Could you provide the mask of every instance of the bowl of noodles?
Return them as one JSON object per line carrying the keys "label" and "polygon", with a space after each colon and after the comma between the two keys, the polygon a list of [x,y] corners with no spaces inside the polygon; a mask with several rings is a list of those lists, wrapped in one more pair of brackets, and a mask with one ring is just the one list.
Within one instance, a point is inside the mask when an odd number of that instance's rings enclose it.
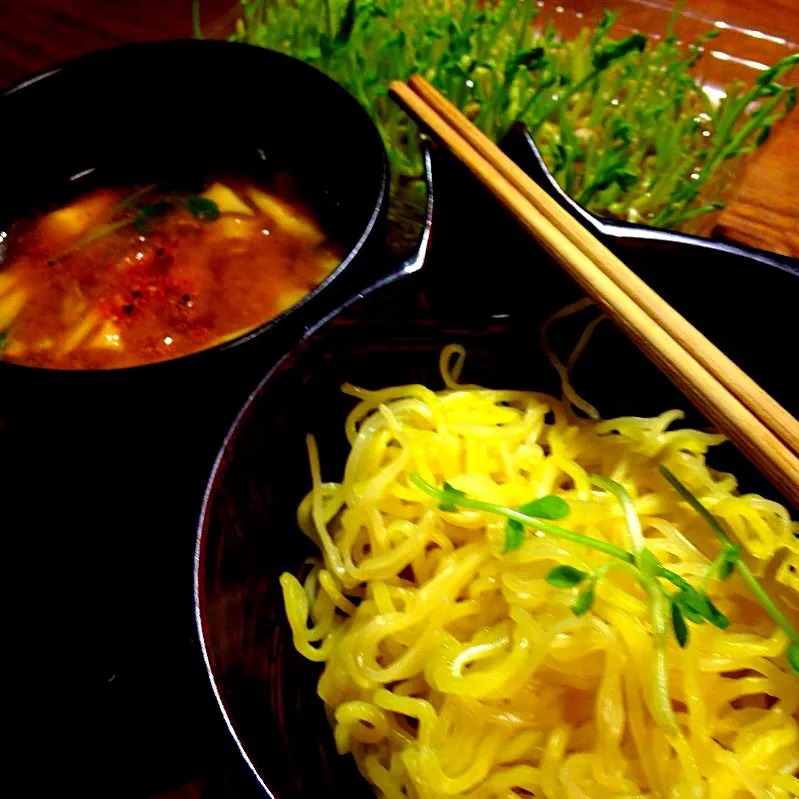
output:
{"label": "bowl of noodles", "polygon": [[[351,303],[306,338],[269,373],[236,422],[219,456],[203,507],[196,561],[197,618],[212,684],[229,728],[260,786],[273,796],[338,795],[391,797],[791,797],[799,790],[799,686],[796,627],[798,527],[777,495],[617,330],[597,316],[557,267],[458,172],[456,165],[442,163],[436,177],[434,239],[423,263]],[[677,264],[656,288],[693,298],[680,304],[736,360],[755,350],[763,357],[753,374],[795,412],[799,398],[780,374],[774,345],[791,327],[779,297],[797,292],[797,275],[789,271],[750,272],[744,264],[703,265]],[[728,324],[748,310],[748,327]],[[724,314],[712,303],[722,284]]]}

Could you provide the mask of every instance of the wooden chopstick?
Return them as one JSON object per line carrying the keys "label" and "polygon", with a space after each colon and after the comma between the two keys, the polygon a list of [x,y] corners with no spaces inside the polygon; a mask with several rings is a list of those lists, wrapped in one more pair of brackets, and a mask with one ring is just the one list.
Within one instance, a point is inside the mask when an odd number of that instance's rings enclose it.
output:
{"label": "wooden chopstick", "polygon": [[415,75],[410,86],[400,82],[391,84],[391,94],[458,157],[537,239],[582,288],[683,393],[758,466],[795,506],[799,507],[799,423],[767,393],[567,213],[445,99],[423,79]]}
{"label": "wooden chopstick", "polygon": [[420,75],[413,75],[409,81],[410,87],[480,154],[517,188],[541,213],[584,252],[653,318],[662,327],[733,393],[779,438],[794,452],[799,453],[799,422],[707,338],[664,300],[582,225],[558,204],[451,103]]}

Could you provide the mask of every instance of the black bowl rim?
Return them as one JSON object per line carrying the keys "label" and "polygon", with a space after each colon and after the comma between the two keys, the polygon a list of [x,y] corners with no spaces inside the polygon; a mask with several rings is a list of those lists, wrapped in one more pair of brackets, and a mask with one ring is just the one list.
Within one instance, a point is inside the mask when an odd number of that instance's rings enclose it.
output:
{"label": "black bowl rim", "polygon": [[130,43],[94,51],[64,61],[20,80],[0,91],[0,111],[4,99],[63,72],[117,57],[145,57],[148,52],[188,49],[224,52],[244,52],[259,53],[259,58],[283,63],[286,69],[294,69],[303,72],[328,85],[341,97],[342,106],[349,103],[351,117],[361,116],[375,143],[382,150],[380,186],[368,220],[360,236],[343,260],[328,277],[299,301],[271,319],[231,340],[177,357],[127,366],[102,369],[87,369],[40,367],[0,361],[0,367],[10,373],[74,377],[78,375],[93,376],[79,379],[97,379],[98,375],[130,375],[193,365],[206,358],[217,357],[267,333],[312,301],[334,282],[359,254],[377,226],[387,204],[389,181],[389,166],[384,144],[377,128],[362,105],[335,81],[314,67],[295,57],[273,50],[244,43],[205,39],[173,39],[161,41]]}

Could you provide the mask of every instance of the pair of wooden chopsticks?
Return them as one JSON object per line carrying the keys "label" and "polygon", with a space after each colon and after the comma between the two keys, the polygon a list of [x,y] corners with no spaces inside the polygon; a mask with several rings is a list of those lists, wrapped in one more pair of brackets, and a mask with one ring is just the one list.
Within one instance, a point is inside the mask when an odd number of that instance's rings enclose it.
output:
{"label": "pair of wooden chopsticks", "polygon": [[523,224],[593,300],[719,430],[725,433],[795,506],[799,505],[799,422],[567,212],[421,76],[413,76],[408,83],[395,82],[389,87],[392,95],[404,108],[448,147]]}

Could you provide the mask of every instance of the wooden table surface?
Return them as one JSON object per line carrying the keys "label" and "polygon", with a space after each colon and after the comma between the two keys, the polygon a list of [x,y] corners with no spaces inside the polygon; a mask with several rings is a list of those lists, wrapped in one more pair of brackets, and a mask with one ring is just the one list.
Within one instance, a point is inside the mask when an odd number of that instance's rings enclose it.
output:
{"label": "wooden table surface", "polygon": [[[717,232],[733,240],[787,255],[799,257],[799,137],[799,113],[792,113],[774,132],[761,151],[750,160],[725,211],[720,215]],[[737,26],[782,37],[792,43],[794,51],[799,40],[799,8],[795,0],[698,0],[693,3],[689,0],[688,7],[697,9],[704,16],[717,19],[734,19]],[[751,41],[752,52],[747,57],[763,62],[768,60],[757,56],[765,50],[754,37]],[[799,83],[795,69],[789,81],[794,84]]]}
{"label": "wooden table surface", "polygon": [[[191,36],[190,0],[4,0],[0,0],[0,87],[55,63],[93,50],[130,42]],[[733,239],[786,254],[799,256],[799,200],[797,194],[799,183],[799,115],[798,111],[774,133],[764,149],[750,161],[726,209],[717,220],[717,232]],[[779,35],[794,42],[799,41],[799,15],[796,11],[796,0],[693,0],[688,7],[712,19],[734,19],[738,25]],[[202,796],[222,796],[208,787],[227,782],[220,774],[225,764],[210,762],[186,784],[160,796],[164,799],[198,799]],[[216,22],[230,13],[233,0],[201,0],[204,22]],[[600,6],[606,3],[582,0],[589,5]]]}

